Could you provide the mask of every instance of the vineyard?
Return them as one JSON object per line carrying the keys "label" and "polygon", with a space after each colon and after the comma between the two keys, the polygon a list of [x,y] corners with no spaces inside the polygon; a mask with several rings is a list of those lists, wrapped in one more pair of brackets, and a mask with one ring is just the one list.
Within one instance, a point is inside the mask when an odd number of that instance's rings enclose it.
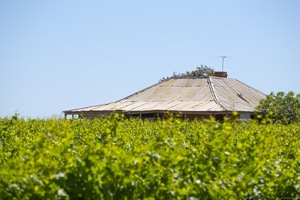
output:
{"label": "vineyard", "polygon": [[184,121],[174,118],[152,122],[135,119],[125,119],[118,115],[114,115],[103,119],[88,120],[84,119],[23,119],[16,116],[4,118],[0,118],[0,199],[7,199],[293,199],[300,198],[300,124],[296,123],[287,125],[253,122],[241,124],[227,121],[219,123],[212,120],[204,122],[193,121],[193,122]]}

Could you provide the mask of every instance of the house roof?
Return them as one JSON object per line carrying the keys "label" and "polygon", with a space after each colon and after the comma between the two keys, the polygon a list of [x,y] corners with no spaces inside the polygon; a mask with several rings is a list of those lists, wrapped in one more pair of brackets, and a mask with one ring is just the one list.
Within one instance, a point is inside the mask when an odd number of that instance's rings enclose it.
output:
{"label": "house roof", "polygon": [[137,92],[123,99],[111,103],[64,111],[65,114],[76,113],[80,113],[90,111],[107,112],[118,111],[122,111],[130,113],[151,112],[198,112],[226,112],[230,111],[249,112],[253,112],[261,99],[265,97],[265,94],[243,83],[236,79],[230,78],[224,78],[211,76],[206,78],[185,78],[171,79],[161,82]]}

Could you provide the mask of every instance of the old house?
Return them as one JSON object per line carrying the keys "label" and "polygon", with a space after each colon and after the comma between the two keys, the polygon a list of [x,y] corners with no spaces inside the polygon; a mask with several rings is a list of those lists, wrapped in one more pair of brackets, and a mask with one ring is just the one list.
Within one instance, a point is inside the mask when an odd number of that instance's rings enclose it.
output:
{"label": "old house", "polygon": [[146,88],[120,100],[111,103],[64,111],[65,116],[79,116],[92,119],[93,118],[109,115],[114,112],[119,113],[123,113],[127,116],[137,117],[151,120],[159,117],[163,117],[165,113],[181,113],[183,118],[188,120],[208,118],[212,116],[219,120],[226,116],[230,116],[233,111],[238,111],[240,119],[249,119],[253,116],[255,108],[259,103],[259,101],[265,97],[265,94],[234,78],[227,78],[227,72],[215,72],[214,76],[210,76],[201,78],[177,78],[169,79]]}

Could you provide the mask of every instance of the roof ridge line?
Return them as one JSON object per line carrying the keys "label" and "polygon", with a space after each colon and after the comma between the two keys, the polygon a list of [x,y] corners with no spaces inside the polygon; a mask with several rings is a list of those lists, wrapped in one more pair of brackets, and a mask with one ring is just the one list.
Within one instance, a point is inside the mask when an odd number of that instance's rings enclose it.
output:
{"label": "roof ridge line", "polygon": [[213,98],[213,99],[216,103],[217,104],[223,109],[226,111],[228,110],[219,102],[219,101],[216,94],[213,83],[211,77],[208,77],[207,81],[208,79],[208,82],[209,88],[212,94]]}

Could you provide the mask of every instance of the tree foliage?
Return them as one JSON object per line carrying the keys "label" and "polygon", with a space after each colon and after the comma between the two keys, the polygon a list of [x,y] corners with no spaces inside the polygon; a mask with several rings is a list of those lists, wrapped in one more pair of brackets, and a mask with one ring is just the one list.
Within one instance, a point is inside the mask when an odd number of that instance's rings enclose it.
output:
{"label": "tree foliage", "polygon": [[207,66],[205,66],[201,65],[200,67],[196,67],[196,70],[191,71],[187,71],[184,73],[178,73],[180,74],[172,73],[174,74],[170,77],[163,77],[160,81],[160,82],[168,80],[174,78],[201,78],[211,76],[214,74],[214,69]]}
{"label": "tree foliage", "polygon": [[270,119],[274,122],[279,122],[285,124],[289,124],[295,122],[299,122],[300,120],[300,94],[295,95],[295,93],[291,91],[286,94],[283,92],[279,92],[275,95],[273,92],[266,96],[266,98],[262,100],[258,106],[257,105],[256,111],[261,115]]}

